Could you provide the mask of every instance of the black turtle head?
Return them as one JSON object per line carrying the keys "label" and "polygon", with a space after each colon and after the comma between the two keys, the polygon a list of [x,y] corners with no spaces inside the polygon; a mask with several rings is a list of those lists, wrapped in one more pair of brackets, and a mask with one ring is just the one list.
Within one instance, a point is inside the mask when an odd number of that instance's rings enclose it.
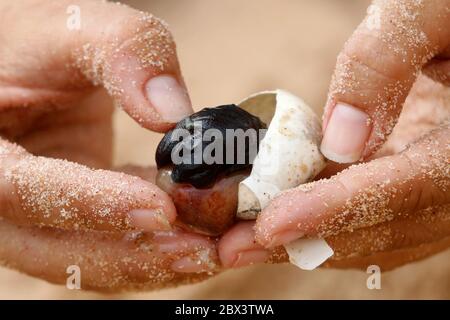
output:
{"label": "black turtle head", "polygon": [[257,117],[235,105],[231,104],[210,108],[206,108],[182,120],[176,124],[175,128],[167,132],[157,147],[156,156],[157,169],[167,166],[173,166],[172,175],[172,180],[177,183],[188,183],[197,188],[207,187],[214,183],[219,176],[226,175],[239,171],[248,170],[252,165],[259,143],[265,132],[266,125]]}

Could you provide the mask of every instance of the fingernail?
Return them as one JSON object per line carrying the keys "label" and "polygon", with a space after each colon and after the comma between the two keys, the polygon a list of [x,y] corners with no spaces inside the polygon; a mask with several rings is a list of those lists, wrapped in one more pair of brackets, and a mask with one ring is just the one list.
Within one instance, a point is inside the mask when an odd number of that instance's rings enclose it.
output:
{"label": "fingernail", "polygon": [[179,84],[179,83],[173,76],[167,75],[160,75],[149,80],[146,85],[146,91],[148,99],[164,121],[174,123],[179,121],[189,115],[193,112],[188,94],[185,88]]}
{"label": "fingernail", "polygon": [[135,209],[128,212],[129,223],[136,228],[144,231],[167,230],[171,230],[171,226],[167,218],[164,213],[160,210],[146,209]]}
{"label": "fingernail", "polygon": [[351,163],[360,160],[361,156],[370,133],[371,128],[368,115],[364,112],[352,106],[342,103],[338,103],[334,108],[327,124],[321,145],[321,151],[326,158],[339,163]]}
{"label": "fingernail", "polygon": [[269,252],[270,251],[266,250],[256,249],[258,250],[249,250],[238,253],[237,256],[236,261],[233,263],[232,268],[238,268],[254,264],[261,263],[265,262],[268,258],[269,256]]}
{"label": "fingernail", "polygon": [[274,235],[271,240],[268,246],[268,247],[272,248],[277,246],[282,245],[289,243],[294,240],[298,239],[304,236],[304,233],[298,230],[292,230],[290,231],[285,231]]}

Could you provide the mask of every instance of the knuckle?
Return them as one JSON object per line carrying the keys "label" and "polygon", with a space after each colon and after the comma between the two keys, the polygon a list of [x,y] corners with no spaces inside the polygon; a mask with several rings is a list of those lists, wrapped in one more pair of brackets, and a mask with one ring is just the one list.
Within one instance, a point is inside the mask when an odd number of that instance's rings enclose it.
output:
{"label": "knuckle", "polygon": [[[345,65],[346,69],[353,73],[357,82],[356,77],[362,76],[365,78],[379,79],[382,81],[374,81],[373,84],[397,83],[401,82],[409,78],[411,69],[403,63],[398,63],[399,58],[388,51],[386,52],[370,52],[371,50],[370,45],[363,49],[361,48],[356,49],[346,46],[339,56],[338,61]],[[365,85],[362,82],[361,85]]]}
{"label": "knuckle", "polygon": [[139,37],[141,35],[147,38],[152,41],[166,42],[171,43],[173,42],[173,37],[168,25],[165,21],[157,17],[147,13],[140,13],[135,19],[134,26],[133,24],[134,29],[133,31],[135,36]]}
{"label": "knuckle", "polygon": [[[401,89],[400,85],[406,85],[411,84],[415,76],[417,67],[412,63],[412,59],[419,55],[407,48],[401,47],[401,43],[395,44],[389,43],[385,40],[383,32],[365,32],[358,29],[347,42],[338,57],[337,64],[337,77],[344,77],[346,84],[356,90],[380,92],[382,88],[391,85]],[[370,81],[361,81],[365,79],[370,79]]]}
{"label": "knuckle", "polygon": [[[173,46],[174,40],[167,23],[161,19],[148,13],[139,12],[131,17],[126,23],[125,28],[122,32],[124,41],[126,42],[131,40],[141,45],[148,45],[152,46],[156,45],[160,46],[164,44]],[[123,22],[119,25],[123,26]]]}
{"label": "knuckle", "polygon": [[442,204],[448,202],[450,194],[448,170],[448,164],[444,157],[437,157],[442,159],[429,158],[426,154],[418,154],[414,153],[414,150],[407,150],[400,155],[408,161],[410,167],[414,173],[409,186],[407,195],[400,204],[399,212],[413,212],[422,209]]}
{"label": "knuckle", "polygon": [[162,20],[148,13],[138,12],[126,21],[117,24],[118,28],[112,35],[112,42],[115,43],[113,52],[131,52],[139,61],[140,66],[164,70],[171,66],[176,60],[176,46],[172,35],[167,24]]}

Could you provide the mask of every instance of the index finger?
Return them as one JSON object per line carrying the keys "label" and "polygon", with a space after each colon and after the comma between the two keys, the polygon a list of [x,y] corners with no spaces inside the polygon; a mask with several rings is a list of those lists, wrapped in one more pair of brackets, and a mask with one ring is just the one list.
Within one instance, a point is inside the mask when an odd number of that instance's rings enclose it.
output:
{"label": "index finger", "polygon": [[261,212],[256,225],[256,239],[265,246],[272,247],[288,243],[303,236],[315,236],[326,237],[342,232],[373,225],[390,220],[399,215],[408,214],[429,206],[448,203],[450,196],[450,179],[448,163],[449,155],[448,143],[449,125],[445,125],[425,136],[402,153],[392,156],[376,159],[370,162],[350,167],[330,179],[313,182],[284,192],[276,198]]}

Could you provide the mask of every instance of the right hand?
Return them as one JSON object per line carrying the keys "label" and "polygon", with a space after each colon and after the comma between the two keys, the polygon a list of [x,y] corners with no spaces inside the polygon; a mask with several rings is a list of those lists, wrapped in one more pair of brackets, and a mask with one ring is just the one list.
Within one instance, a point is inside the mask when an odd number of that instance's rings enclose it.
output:
{"label": "right hand", "polygon": [[[235,226],[221,241],[219,252],[225,266],[240,266],[267,260],[270,254],[269,249],[288,243],[302,236],[346,237],[349,230],[355,230],[353,235],[367,232],[366,227],[370,227],[373,237],[367,236],[368,242],[358,243],[365,237],[347,237],[362,248],[383,235],[372,230],[389,229],[419,246],[450,235],[450,227],[447,223],[449,214],[449,205],[448,140],[450,127],[448,116],[438,119],[423,119],[427,122],[444,121],[440,127],[432,132],[422,132],[423,137],[405,150],[397,150],[385,157],[349,168],[333,177],[309,185],[311,190],[303,186],[283,192],[262,211],[253,230],[251,224]],[[342,164],[368,160],[385,141],[396,124],[406,98],[421,71],[433,79],[445,85],[450,85],[450,0],[413,1],[409,0],[375,0],[369,14],[353,34],[338,57],[323,118],[324,135],[320,150],[329,159]],[[432,91],[430,99],[437,106],[442,101],[444,109],[449,105],[448,92],[441,94]],[[431,113],[430,103],[412,102],[419,111],[415,110],[415,114],[422,114],[425,107]],[[402,239],[389,239],[393,244],[387,251],[395,249],[404,243]],[[411,225],[424,232],[428,237],[423,237],[421,233],[409,234],[415,230]],[[416,128],[411,124],[410,132]]]}
{"label": "right hand", "polygon": [[[400,201],[389,203],[392,207],[396,219],[371,226],[363,227],[333,235],[328,233],[326,240],[336,253],[323,266],[366,269],[369,265],[376,264],[384,270],[389,270],[413,261],[422,259],[450,247],[450,204],[438,204],[438,199],[434,198],[429,207],[424,209],[416,209],[427,198],[430,188],[426,188],[419,201],[414,201],[422,194],[410,189],[407,197],[399,197]],[[383,165],[395,157],[410,144],[409,152],[413,152],[420,144],[414,142],[426,133],[441,126],[441,121],[450,117],[450,89],[422,76],[418,80],[405,104],[403,113],[398,124],[386,144],[372,158],[384,169],[375,171],[386,174],[386,169],[391,165]],[[224,235],[219,244],[219,254],[224,267],[240,267],[250,264],[262,262],[287,262],[287,255],[281,246],[269,250],[255,240],[255,222],[245,222],[237,225]],[[317,178],[321,181],[309,183],[310,187],[328,185],[342,185],[338,181],[346,176],[359,175],[374,167],[374,163],[370,161],[340,172],[348,167],[331,163]],[[299,208],[307,207],[306,201],[315,199],[316,206],[320,206],[326,201],[331,205],[331,200],[336,198],[332,188],[326,194],[319,188],[312,188],[305,199],[297,201],[305,204]],[[377,211],[372,211],[366,202],[361,202],[355,212],[377,213]],[[388,203],[380,202],[379,194],[372,193],[381,210]],[[272,227],[277,227],[282,219],[265,224]],[[277,217],[283,218],[286,211],[280,210]],[[305,222],[301,224],[313,227],[314,223]],[[329,205],[326,209],[333,213],[333,207]],[[305,219],[315,216],[303,215]],[[342,219],[343,223],[352,219]],[[440,130],[434,130],[435,135]]]}

